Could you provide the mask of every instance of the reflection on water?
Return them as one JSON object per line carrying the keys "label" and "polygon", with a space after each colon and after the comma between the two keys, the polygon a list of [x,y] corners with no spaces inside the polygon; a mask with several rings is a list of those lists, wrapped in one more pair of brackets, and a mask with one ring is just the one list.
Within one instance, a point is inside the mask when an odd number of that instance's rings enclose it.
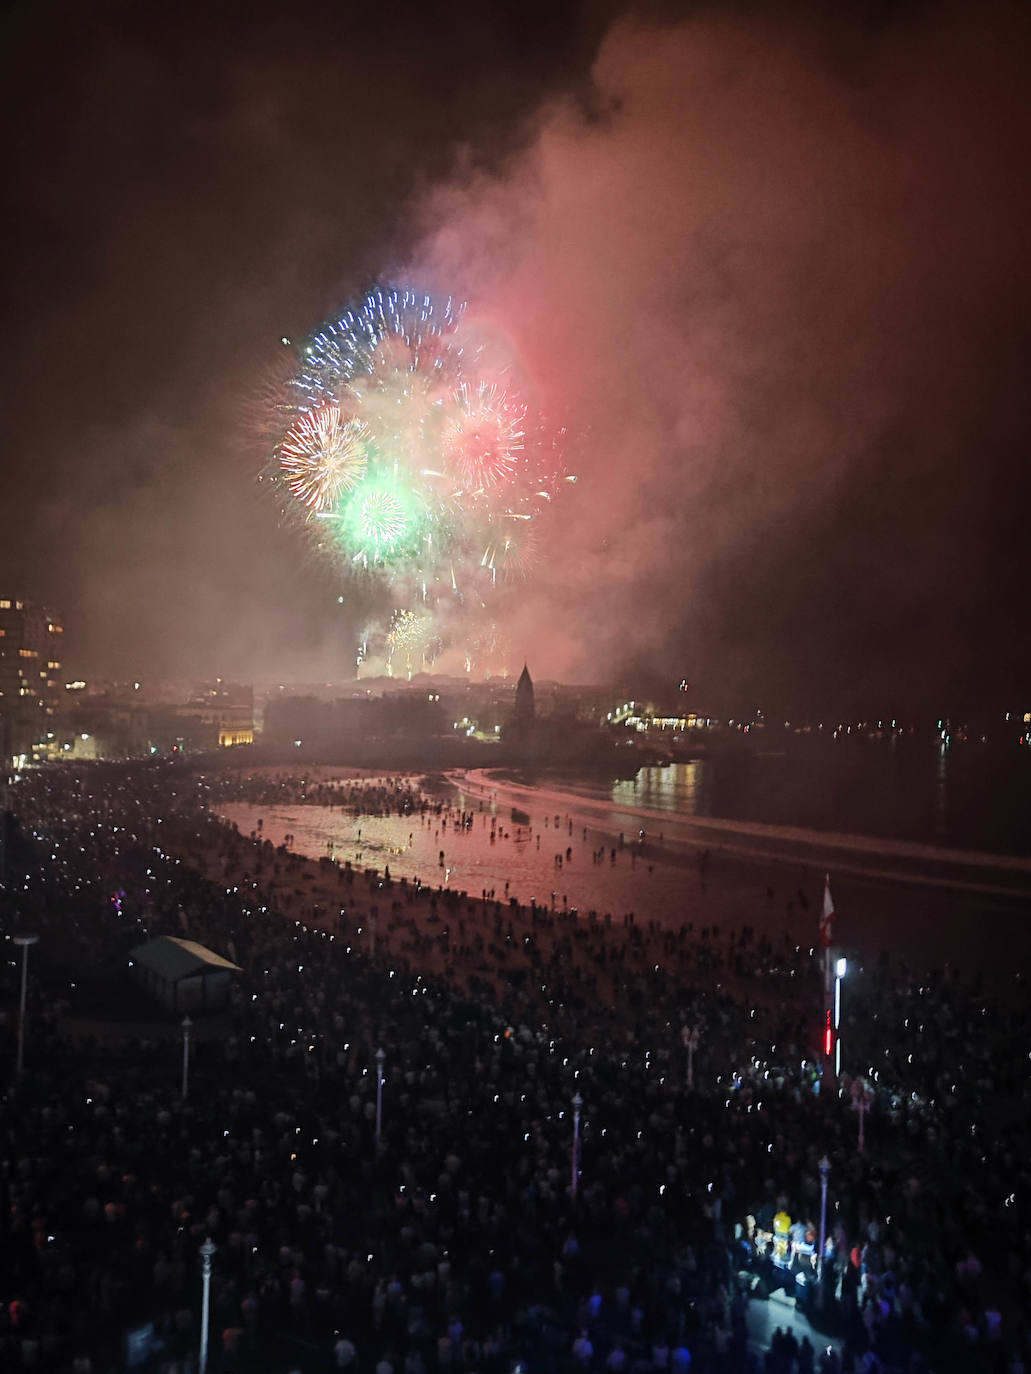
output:
{"label": "reflection on water", "polygon": [[707,759],[642,769],[635,780],[620,780],[607,785],[569,781],[569,788],[585,796],[607,796],[616,806],[943,845],[949,847],[1019,855],[1031,855],[1031,748],[989,749],[974,741],[949,747],[936,740],[902,738],[856,742],[812,737],[779,741],[767,751],[733,751]]}
{"label": "reflection on water", "polygon": [[616,780],[611,787],[611,798],[615,804],[625,806],[641,806],[654,810],[676,812],[704,816],[710,815],[707,781],[709,765],[698,759],[684,763],[642,768],[634,780]]}
{"label": "reflection on water", "polygon": [[938,843],[947,843],[948,829],[948,811],[947,802],[949,749],[943,741],[938,747],[938,758],[936,772],[935,805],[935,837]]}

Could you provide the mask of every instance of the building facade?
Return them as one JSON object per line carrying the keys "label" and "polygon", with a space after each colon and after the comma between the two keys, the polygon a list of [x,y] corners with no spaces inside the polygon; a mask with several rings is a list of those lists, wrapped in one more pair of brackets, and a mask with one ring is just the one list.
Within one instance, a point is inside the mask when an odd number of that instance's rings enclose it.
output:
{"label": "building facade", "polygon": [[54,613],[35,603],[14,598],[0,597],[0,750],[6,758],[32,755],[34,749],[45,746],[63,690],[60,678],[63,625]]}
{"label": "building facade", "polygon": [[254,696],[252,686],[228,682],[220,678],[198,686],[187,703],[177,708],[176,715],[185,726],[192,726],[192,734],[188,743],[194,747],[228,747],[254,743]]}

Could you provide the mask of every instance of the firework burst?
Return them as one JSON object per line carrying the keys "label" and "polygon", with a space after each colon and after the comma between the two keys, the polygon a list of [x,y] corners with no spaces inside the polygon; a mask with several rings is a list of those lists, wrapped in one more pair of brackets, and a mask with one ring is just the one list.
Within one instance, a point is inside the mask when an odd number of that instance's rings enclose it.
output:
{"label": "firework burst", "polygon": [[509,580],[526,579],[537,557],[538,542],[535,524],[531,518],[506,514],[492,519],[481,560],[481,567],[490,572],[492,583],[500,576]]}
{"label": "firework burst", "polygon": [[360,398],[372,402],[379,393],[392,405],[407,395],[424,397],[455,382],[461,373],[461,349],[454,338],[464,308],[407,290],[377,289],[369,292],[360,304],[323,326],[302,349],[303,362],[292,384],[314,405],[331,399],[345,407]]}
{"label": "firework burst", "polygon": [[[529,417],[510,367],[491,362],[491,347],[466,320],[464,306],[408,290],[375,289],[339,317],[325,324],[300,347],[298,364],[273,407],[280,434],[267,475],[289,510],[310,533],[319,554],[332,556],[342,575],[371,577],[390,588],[394,604],[420,605],[420,612],[399,612],[373,636],[391,659],[408,653],[411,636],[417,633],[423,660],[468,639],[468,621],[503,595],[504,584],[526,576],[538,548],[537,523],[566,480],[557,439],[546,432],[539,416]],[[361,659],[371,652],[365,636]]]}
{"label": "firework burst", "polygon": [[409,678],[412,674],[414,661],[425,658],[432,634],[430,617],[406,609],[395,611],[387,637],[388,653],[388,668],[392,665],[395,654],[403,661]]}
{"label": "firework burst", "polygon": [[317,514],[332,508],[342,495],[360,482],[366,471],[368,434],[366,426],[358,419],[345,419],[337,405],[329,404],[316,411],[303,414],[287,433],[280,446],[280,465],[286,485],[292,497]]}
{"label": "firework burst", "polygon": [[452,410],[443,427],[442,446],[445,457],[461,492],[473,497],[482,496],[510,483],[516,474],[519,458],[523,450],[525,408],[512,400],[504,389],[492,383],[482,382],[473,390],[465,382],[456,393]]}

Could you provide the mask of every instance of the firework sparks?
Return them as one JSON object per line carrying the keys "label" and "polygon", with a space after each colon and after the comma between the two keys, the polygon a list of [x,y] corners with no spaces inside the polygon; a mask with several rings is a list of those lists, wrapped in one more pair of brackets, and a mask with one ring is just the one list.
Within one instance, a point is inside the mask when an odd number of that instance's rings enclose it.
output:
{"label": "firework sparks", "polygon": [[358,489],[353,498],[332,516],[337,526],[338,539],[342,540],[344,552],[350,554],[352,561],[375,562],[388,557],[413,532],[414,512],[406,507],[398,493],[385,486],[370,485]]}
{"label": "firework sparks", "polygon": [[280,464],[286,484],[292,496],[317,514],[333,507],[342,494],[358,484],[366,472],[368,431],[360,420],[343,418],[338,406],[329,404],[314,412],[307,412],[290,428],[280,447]]}
{"label": "firework sparks", "polygon": [[474,391],[465,383],[457,390],[453,410],[444,426],[442,444],[445,455],[462,491],[475,496],[509,483],[515,474],[519,455],[524,447],[524,408],[510,399],[506,390],[482,381]]}
{"label": "firework sparks", "polygon": [[513,516],[503,516],[493,521],[488,541],[485,546],[481,559],[481,567],[489,571],[494,582],[499,574],[508,579],[525,579],[537,556],[537,539],[535,527],[527,517]]}
{"label": "firework sparks", "polygon": [[414,659],[418,656],[424,658],[431,635],[430,618],[408,610],[397,610],[393,616],[387,637],[388,651],[388,668],[391,664],[395,653],[403,659],[408,676],[412,676]]}
{"label": "firework sparks", "polygon": [[[510,370],[492,366],[488,348],[465,319],[465,306],[406,290],[376,289],[318,331],[299,348],[299,363],[273,410],[283,427],[267,474],[271,487],[285,496],[285,512],[301,515],[319,554],[331,556],[344,576],[369,576],[390,587],[403,604],[418,604],[422,659],[466,638],[468,618],[484,609],[484,598],[503,599],[503,584],[526,575],[537,544],[536,520],[554,499],[565,476],[555,436],[546,434],[539,416],[530,421]],[[411,632],[394,620],[375,635],[390,658],[402,652]],[[365,662],[371,649],[366,636],[360,657]]]}
{"label": "firework sparks", "polygon": [[390,402],[396,402],[399,378],[411,398],[446,386],[460,372],[460,348],[455,347],[454,336],[463,311],[449,299],[443,303],[410,290],[377,289],[370,291],[360,303],[320,329],[303,348],[303,364],[293,383],[314,405],[328,399],[347,407],[357,397],[372,399],[382,391]]}

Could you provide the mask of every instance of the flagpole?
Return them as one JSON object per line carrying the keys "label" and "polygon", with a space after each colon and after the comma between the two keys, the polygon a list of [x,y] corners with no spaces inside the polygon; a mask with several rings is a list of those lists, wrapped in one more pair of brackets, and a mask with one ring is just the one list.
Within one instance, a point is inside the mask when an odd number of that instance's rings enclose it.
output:
{"label": "flagpole", "polygon": [[825,889],[819,931],[824,953],[824,973],[823,1042],[824,1077],[829,1086],[832,1082],[836,1084],[835,1060],[835,1039],[837,1032],[834,1014],[834,980],[831,954],[834,908],[829,885],[829,874],[825,874]]}

